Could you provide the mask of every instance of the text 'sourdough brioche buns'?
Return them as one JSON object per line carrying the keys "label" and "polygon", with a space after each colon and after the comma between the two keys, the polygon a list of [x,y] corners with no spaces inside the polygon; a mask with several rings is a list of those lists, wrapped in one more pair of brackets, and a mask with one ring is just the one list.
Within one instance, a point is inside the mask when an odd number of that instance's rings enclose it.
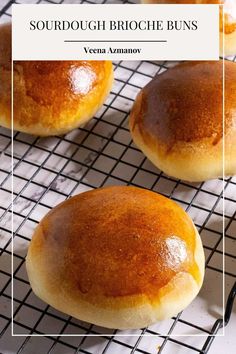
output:
{"label": "text 'sourdough brioche buns'", "polygon": [[155,322],[175,315],[189,304],[197,294],[202,284],[204,273],[204,253],[199,235],[192,221],[182,208],[172,201],[153,192],[133,187],[110,187],[82,193],[60,204],[45,216],[36,229],[29,247],[26,263],[30,283],[35,294],[52,306],[76,318],[106,327],[123,329],[143,327]]}
{"label": "text 'sourdough brioche buns'", "polygon": [[[224,107],[223,103],[223,60],[215,62],[186,62],[178,65],[157,76],[140,91],[133,106],[130,117],[130,130],[135,143],[156,166],[170,176],[190,181],[202,181],[223,176],[223,146],[224,148],[225,176],[236,175],[236,64],[225,60],[225,84]],[[225,135],[223,140],[223,130]]]}
{"label": "text 'sourdough brioche buns'", "polygon": [[224,53],[226,56],[235,55],[236,53],[236,0],[140,0],[144,3],[155,4],[224,4],[224,26],[223,23],[223,10],[220,6],[220,39],[221,53],[223,56],[223,42],[222,38],[224,33],[225,34],[224,39],[225,43],[224,48]]}
{"label": "text 'sourdough brioche buns'", "polygon": [[[113,70],[111,61],[16,61],[14,64],[14,80],[13,101],[14,129],[27,133],[44,136],[62,134],[67,132],[83,124],[93,117],[95,113],[103,103],[110,91],[113,80]],[[0,73],[1,77],[0,100],[0,125],[9,128],[11,125],[11,63],[11,24],[0,26]]]}

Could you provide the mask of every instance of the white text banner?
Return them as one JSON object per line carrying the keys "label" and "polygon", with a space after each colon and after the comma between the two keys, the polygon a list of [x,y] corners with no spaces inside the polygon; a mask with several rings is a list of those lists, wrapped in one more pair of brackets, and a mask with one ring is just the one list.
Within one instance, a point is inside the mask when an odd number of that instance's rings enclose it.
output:
{"label": "white text banner", "polygon": [[13,5],[13,33],[13,60],[102,60],[106,59],[113,60],[219,60],[219,5],[213,5],[100,5],[24,5]]}

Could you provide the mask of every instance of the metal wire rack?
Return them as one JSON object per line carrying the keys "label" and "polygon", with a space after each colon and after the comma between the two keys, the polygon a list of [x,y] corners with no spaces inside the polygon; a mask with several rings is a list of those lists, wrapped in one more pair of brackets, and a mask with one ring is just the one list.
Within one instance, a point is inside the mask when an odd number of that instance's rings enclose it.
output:
{"label": "metal wire rack", "polygon": [[[114,62],[115,76],[115,84],[109,97],[94,119],[84,127],[73,131],[65,136],[42,139],[18,132],[14,133],[14,152],[13,156],[14,168],[14,251],[13,255],[14,299],[14,320],[13,333],[26,336],[11,337],[11,304],[11,179],[11,132],[3,128],[0,129],[0,218],[1,222],[0,243],[1,248],[0,279],[0,297],[1,301],[0,322],[0,353],[45,354],[70,354],[74,353],[97,354],[141,353],[145,354],[164,353],[197,353],[206,354],[213,343],[221,339],[213,337],[222,327],[224,318],[226,325],[231,317],[236,289],[235,280],[235,248],[236,214],[235,210],[236,190],[236,178],[210,181],[201,184],[184,182],[167,176],[152,166],[132,142],[127,126],[129,112],[138,91],[154,76],[166,70],[176,63],[170,62],[156,62],[121,61]],[[127,336],[120,337],[121,331],[110,331],[103,335],[104,329],[71,318],[51,308],[35,297],[30,288],[25,271],[24,260],[33,229],[42,217],[55,205],[73,195],[89,189],[96,188],[112,184],[125,184],[139,186],[156,191],[173,199],[184,207],[192,217],[201,235],[206,255],[206,274],[204,286],[199,296],[191,306],[175,318],[142,330],[125,332]],[[227,301],[226,311],[222,314],[222,270],[223,262],[222,249],[223,245],[222,232],[222,198],[223,188],[225,196],[225,281]],[[11,5],[14,1],[0,0],[0,22],[10,21]],[[63,3],[63,0],[19,0],[14,3]],[[113,3],[118,1],[72,1],[66,3]],[[59,335],[47,335],[43,337],[31,337],[26,335],[55,333]],[[119,1],[123,3],[132,3],[137,1]],[[175,333],[186,336],[177,337]],[[198,335],[193,337],[186,335]]]}

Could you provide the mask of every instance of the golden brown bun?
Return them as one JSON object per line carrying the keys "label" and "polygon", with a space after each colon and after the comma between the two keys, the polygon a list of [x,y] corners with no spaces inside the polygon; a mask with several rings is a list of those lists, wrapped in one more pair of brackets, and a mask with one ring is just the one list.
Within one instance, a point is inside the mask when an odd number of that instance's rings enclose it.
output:
{"label": "golden brown bun", "polygon": [[[223,61],[216,62],[186,62],[178,65],[157,76],[145,87],[141,91],[137,97],[130,115],[130,130],[135,143],[156,166],[170,176],[190,181],[202,181],[223,176],[223,138]],[[224,126],[225,136],[225,175],[230,176],[236,174],[236,64],[225,60],[225,122]]]}
{"label": "golden brown bun", "polygon": [[30,283],[35,294],[53,307],[79,319],[105,327],[122,329],[143,327],[155,322],[175,315],[189,304],[197,294],[202,284],[204,273],[204,254],[200,238],[192,221],[182,208],[172,201],[153,192],[133,187],[109,187],[83,193],[63,202],[48,213],[40,223],[36,229],[29,247],[26,263]]}
{"label": "golden brown bun", "polygon": [[9,128],[11,127],[11,27],[9,24],[0,25],[0,126],[2,125]]}
{"label": "golden brown bun", "polygon": [[[28,133],[43,136],[63,134],[85,123],[94,116],[96,112],[101,106],[109,93],[113,82],[113,70],[111,61],[16,61],[14,64],[14,112],[14,129]],[[10,62],[11,58],[10,49],[11,26],[9,24],[0,27],[0,65],[1,83],[0,110],[0,125],[10,128],[11,122],[11,111],[10,107],[11,95],[11,71]]]}
{"label": "golden brown bun", "polygon": [[[236,0],[140,0],[144,3],[149,4],[224,4],[224,13],[225,11],[224,20],[224,32],[223,29],[223,19],[222,21],[223,14],[223,10],[220,6],[220,48],[221,46],[220,53],[221,55],[230,56],[236,54]],[[223,31],[225,35],[224,38],[225,43],[223,52]]]}

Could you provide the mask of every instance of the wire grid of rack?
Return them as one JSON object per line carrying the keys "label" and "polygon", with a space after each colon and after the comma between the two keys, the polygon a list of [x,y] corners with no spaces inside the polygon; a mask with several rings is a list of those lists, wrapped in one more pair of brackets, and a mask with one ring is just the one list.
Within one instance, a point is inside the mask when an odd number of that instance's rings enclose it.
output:
{"label": "wire grid of rack", "polygon": [[[14,333],[26,336],[10,337],[11,321],[10,307],[11,295],[11,232],[11,178],[10,174],[11,158],[11,133],[4,128],[0,128],[0,146],[1,150],[0,163],[0,217],[1,223],[0,244],[1,248],[0,281],[1,310],[0,315],[0,353],[45,354],[69,354],[74,353],[97,354],[141,353],[145,354],[164,353],[207,353],[213,342],[220,341],[211,334],[217,334],[222,326],[222,260],[222,199],[223,187],[225,192],[225,214],[226,240],[225,244],[226,298],[230,292],[225,321],[229,320],[235,293],[235,246],[236,222],[235,218],[236,178],[210,181],[200,184],[183,182],[167,176],[153,167],[132,142],[127,125],[129,112],[137,93],[152,77],[161,73],[176,64],[172,62],[156,62],[120,61],[114,63],[115,81],[112,91],[106,102],[89,124],[62,137],[41,138],[31,136],[18,132],[14,133],[14,252],[13,256],[14,276]],[[197,299],[183,313],[172,319],[138,331],[110,331],[71,318],[51,308],[35,297],[30,288],[25,270],[24,260],[33,230],[41,218],[55,205],[71,196],[83,191],[104,186],[105,185],[133,185],[150,189],[163,194],[178,202],[192,217],[202,237],[206,258],[206,275],[204,285]],[[12,1],[1,0],[0,17],[1,22],[10,21]],[[64,3],[59,0],[47,1],[19,0],[15,3]],[[69,3],[119,3],[119,1],[97,1],[63,1]],[[32,334],[49,334],[44,337],[28,337]],[[177,337],[176,334],[201,336]],[[120,3],[132,3],[132,1],[120,1]],[[118,336],[122,333],[128,336]]]}

